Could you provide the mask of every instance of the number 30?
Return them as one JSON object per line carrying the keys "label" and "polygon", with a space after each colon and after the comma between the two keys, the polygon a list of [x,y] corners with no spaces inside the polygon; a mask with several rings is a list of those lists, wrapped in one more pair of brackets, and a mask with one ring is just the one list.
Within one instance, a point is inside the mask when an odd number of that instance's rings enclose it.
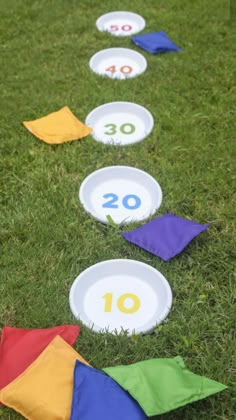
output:
{"label": "number 30", "polygon": [[[123,123],[119,128],[120,132],[123,134],[127,134],[127,135],[131,134],[135,132],[135,127],[133,124],[129,123]],[[103,127],[107,127],[109,130],[105,132],[104,133],[104,134],[109,135],[113,135],[117,133],[117,125],[115,124],[107,124]]]}

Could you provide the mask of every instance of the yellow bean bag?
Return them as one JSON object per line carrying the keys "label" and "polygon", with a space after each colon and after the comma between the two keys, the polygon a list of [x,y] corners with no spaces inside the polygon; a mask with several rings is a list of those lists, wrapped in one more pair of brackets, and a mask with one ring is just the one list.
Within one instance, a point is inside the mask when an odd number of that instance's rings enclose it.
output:
{"label": "yellow bean bag", "polygon": [[32,121],[24,121],[23,124],[28,130],[38,138],[49,144],[60,144],[69,141],[81,139],[91,133],[92,129],[84,124],[76,118],[74,114],[70,110],[67,106],[66,106],[61,109],[46,116]]}
{"label": "yellow bean bag", "polygon": [[0,391],[0,401],[7,406],[12,408],[28,419],[33,420],[69,420],[71,407],[73,388],[73,375],[75,362],[78,360],[88,365],[88,363],[68,344],[59,336],[56,337],[33,363],[19,376],[12,382]]}

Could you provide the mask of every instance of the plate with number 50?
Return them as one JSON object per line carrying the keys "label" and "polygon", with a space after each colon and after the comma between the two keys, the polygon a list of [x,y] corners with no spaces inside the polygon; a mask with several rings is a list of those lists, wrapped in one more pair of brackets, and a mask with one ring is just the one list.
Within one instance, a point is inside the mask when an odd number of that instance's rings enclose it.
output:
{"label": "plate with number 50", "polygon": [[122,11],[117,11],[115,12],[111,12],[103,15],[97,19],[96,24],[99,31],[104,31],[108,32],[113,35],[118,36],[129,36],[141,31],[145,28],[145,21],[143,17],[137,14],[132,12]]}
{"label": "plate with number 50", "polygon": [[151,176],[147,173],[137,168],[126,166],[113,166],[100,169],[92,173],[84,179],[80,187],[79,195],[80,201],[87,212],[93,217],[99,221],[104,223],[108,223],[110,218],[117,224],[124,224],[143,220],[154,214],[161,204],[162,200],[162,191],[158,182]]}
{"label": "plate with number 50", "polygon": [[143,140],[151,133],[154,125],[154,121],[151,113],[144,107],[134,103],[128,102],[112,102],[99,106],[90,112],[86,119],[86,125],[90,126],[93,130],[92,135],[96,141],[111,145],[122,146],[134,144]]}

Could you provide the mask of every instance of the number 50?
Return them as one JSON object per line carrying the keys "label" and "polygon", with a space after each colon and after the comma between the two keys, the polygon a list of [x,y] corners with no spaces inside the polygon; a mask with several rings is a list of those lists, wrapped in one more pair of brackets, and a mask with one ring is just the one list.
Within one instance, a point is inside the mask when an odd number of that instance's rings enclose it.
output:
{"label": "number 50", "polygon": [[[126,31],[130,31],[132,28],[132,26],[128,24],[124,24],[126,25],[121,26],[121,30]],[[120,29],[119,25],[118,25],[112,24],[114,25],[110,25],[110,30],[113,32],[118,31]]]}

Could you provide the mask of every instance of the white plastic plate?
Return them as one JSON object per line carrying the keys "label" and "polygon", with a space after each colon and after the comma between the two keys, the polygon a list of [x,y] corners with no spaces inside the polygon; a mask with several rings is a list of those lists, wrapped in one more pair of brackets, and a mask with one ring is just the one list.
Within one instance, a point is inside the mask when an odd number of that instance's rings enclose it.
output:
{"label": "white plastic plate", "polygon": [[90,126],[93,130],[91,134],[96,141],[107,144],[123,146],[133,144],[144,140],[151,132],[154,125],[154,121],[152,115],[146,108],[131,102],[112,102],[99,106],[90,112],[86,119],[86,125]]}
{"label": "white plastic plate", "polygon": [[116,11],[118,12],[113,12],[105,14],[98,18],[96,22],[96,25],[99,31],[105,31],[110,33],[116,36],[129,36],[141,31],[145,28],[146,23],[143,17],[137,14],[125,11]]}
{"label": "white plastic plate", "polygon": [[107,76],[113,79],[123,79],[132,78],[141,74],[146,70],[147,66],[147,61],[143,55],[133,50],[125,48],[107,48],[109,49],[102,50],[94,54],[90,60],[89,65],[92,71],[100,75]]}
{"label": "white plastic plate", "polygon": [[84,271],[77,277],[72,285],[69,298],[71,310],[74,316],[96,332],[108,331],[112,333],[119,333],[125,330],[129,335],[149,332],[159,324],[167,317],[172,305],[172,292],[169,283],[161,273],[152,267],[139,261],[122,259],[101,262],[90,267]]}
{"label": "white plastic plate", "polygon": [[96,219],[104,223],[109,223],[109,215],[116,224],[133,222],[134,221],[140,221],[147,218],[154,213],[160,207],[162,200],[162,191],[160,186],[154,178],[145,172],[139,169],[127,166],[113,166],[103,168],[92,173],[82,181],[79,193],[79,197],[84,209]]}

